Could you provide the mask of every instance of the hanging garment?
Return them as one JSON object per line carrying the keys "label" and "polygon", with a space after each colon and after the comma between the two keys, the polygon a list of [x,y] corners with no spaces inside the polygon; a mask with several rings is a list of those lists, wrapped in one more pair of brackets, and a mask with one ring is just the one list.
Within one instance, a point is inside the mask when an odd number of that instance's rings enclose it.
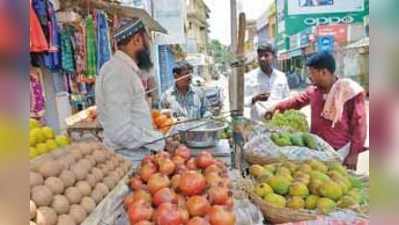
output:
{"label": "hanging garment", "polygon": [[57,23],[52,31],[55,33],[56,38],[57,39],[53,40],[53,45],[56,46],[57,46],[57,51],[49,52],[43,54],[43,58],[44,64],[47,68],[54,71],[54,70],[58,70],[61,69],[61,44],[61,38],[60,29]]}
{"label": "hanging garment", "polygon": [[47,1],[49,0],[32,0],[32,6],[37,15],[44,33],[47,40],[49,39],[49,32],[48,27],[49,21],[49,17],[47,8],[48,6]]}
{"label": "hanging garment", "polygon": [[83,76],[86,70],[86,53],[85,30],[82,24],[81,24],[76,27],[76,29],[74,34],[75,42],[75,55],[76,69],[76,73],[80,79]]}
{"label": "hanging garment", "polygon": [[86,50],[87,56],[86,61],[87,59],[86,70],[86,74],[87,78],[95,78],[95,77],[97,73],[96,68],[97,70],[96,57],[96,39],[95,28],[93,19],[92,15],[89,15],[86,20]]}
{"label": "hanging garment", "polygon": [[66,72],[70,72],[71,73],[75,72],[75,63],[73,46],[72,41],[72,32],[71,27],[66,26],[62,32],[61,33],[61,51],[62,63],[62,67]]}
{"label": "hanging garment", "polygon": [[58,34],[57,22],[54,8],[53,4],[49,1],[47,1],[47,6],[48,22],[49,38],[48,36],[49,47],[49,51],[52,52],[57,52],[59,47],[58,42],[58,38],[59,32]]}
{"label": "hanging garment", "polygon": [[40,78],[40,74],[38,70],[31,70],[30,75],[30,117],[36,118],[40,118],[44,115],[45,111],[45,102],[44,91],[42,87],[41,79]]}
{"label": "hanging garment", "polygon": [[42,52],[47,51],[49,47],[46,39],[36,14],[31,5],[30,8],[30,51],[33,52]]}
{"label": "hanging garment", "polygon": [[96,11],[96,15],[97,37],[97,71],[99,71],[103,64],[109,60],[111,56],[110,34],[109,33],[108,19],[106,14],[102,11],[98,10],[100,11]]}

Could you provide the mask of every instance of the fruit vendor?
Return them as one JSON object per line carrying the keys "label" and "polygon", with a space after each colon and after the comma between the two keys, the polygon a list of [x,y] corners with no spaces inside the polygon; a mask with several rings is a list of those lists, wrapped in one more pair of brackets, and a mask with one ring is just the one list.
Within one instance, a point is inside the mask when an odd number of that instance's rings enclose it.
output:
{"label": "fruit vendor", "polygon": [[251,119],[261,119],[264,106],[261,106],[267,101],[278,101],[288,97],[289,95],[289,88],[286,76],[284,73],[278,70],[273,67],[273,63],[275,59],[275,50],[273,46],[269,43],[262,43],[262,42],[258,45],[257,52],[257,58],[259,66],[260,67],[245,74],[245,107],[251,107]]}
{"label": "fruit vendor", "polygon": [[194,119],[198,119],[212,115],[209,110],[210,105],[206,96],[204,92],[197,87],[193,87],[191,84],[193,67],[188,62],[183,60],[176,63],[173,69],[173,73],[175,80],[175,85],[165,92],[161,98],[160,107],[166,109],[170,109],[174,117],[179,118]]}
{"label": "fruit vendor", "polygon": [[[308,105],[311,105],[311,132],[321,137],[340,153],[346,166],[351,169],[356,169],[358,154],[363,151],[367,132],[367,122],[365,104],[365,92],[362,87],[350,79],[340,78],[335,74],[336,66],[334,57],[330,53],[322,51],[315,54],[306,62],[309,69],[312,85],[302,93],[294,97],[285,100],[277,104],[274,108],[274,112],[279,111],[284,111],[288,109],[299,109]],[[265,116],[269,116],[267,112]]]}
{"label": "fruit vendor", "polygon": [[113,38],[117,44],[118,49],[109,61],[101,68],[99,76],[96,83],[96,101],[99,120],[104,130],[104,144],[113,149],[135,149],[144,145],[149,149],[154,150],[162,150],[164,147],[164,141],[148,144],[162,137],[161,134],[154,130],[152,123],[150,108],[145,98],[145,91],[141,79],[141,73],[144,71],[149,71],[153,65],[151,61],[150,50],[150,41],[149,36],[142,21],[141,20],[123,22],[113,35]]}

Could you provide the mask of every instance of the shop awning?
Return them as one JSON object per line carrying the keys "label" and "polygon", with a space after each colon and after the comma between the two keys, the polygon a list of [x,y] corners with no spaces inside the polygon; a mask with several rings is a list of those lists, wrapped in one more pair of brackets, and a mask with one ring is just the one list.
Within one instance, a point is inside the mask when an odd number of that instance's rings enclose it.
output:
{"label": "shop awning", "polygon": [[75,0],[71,1],[60,1],[61,5],[61,10],[68,8],[74,8],[74,6],[78,6],[83,9],[92,8],[97,8],[105,11],[110,14],[116,14],[122,17],[127,17],[139,19],[143,21],[149,31],[153,31],[168,34],[167,30],[163,27],[152,17],[143,9],[132,7],[127,6],[123,6],[116,2],[109,2],[94,0],[87,0],[83,1],[79,0]]}

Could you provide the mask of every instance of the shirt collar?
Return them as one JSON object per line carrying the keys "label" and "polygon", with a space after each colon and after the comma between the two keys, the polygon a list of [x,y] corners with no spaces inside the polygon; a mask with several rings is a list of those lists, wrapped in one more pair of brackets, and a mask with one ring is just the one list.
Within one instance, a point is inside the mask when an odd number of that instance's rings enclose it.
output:
{"label": "shirt collar", "polygon": [[[172,93],[172,94],[177,95],[181,95],[176,86],[175,85]],[[193,94],[194,92],[194,91],[191,85],[190,84],[189,89],[186,95]]]}
{"label": "shirt collar", "polygon": [[140,72],[140,70],[137,65],[135,61],[129,56],[125,53],[122,51],[118,50],[115,52],[115,56],[117,57],[129,65],[134,71],[139,72]]}
{"label": "shirt collar", "polygon": [[269,78],[269,79],[274,77],[275,75],[275,71],[274,67],[272,73],[270,77],[263,72],[259,66],[258,70],[258,74],[266,77]]}

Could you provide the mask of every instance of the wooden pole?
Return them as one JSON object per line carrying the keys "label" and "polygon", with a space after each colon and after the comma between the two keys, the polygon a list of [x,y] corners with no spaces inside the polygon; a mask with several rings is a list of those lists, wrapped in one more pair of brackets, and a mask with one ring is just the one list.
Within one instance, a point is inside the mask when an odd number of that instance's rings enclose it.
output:
{"label": "wooden pole", "polygon": [[[234,54],[236,53],[237,41],[237,4],[236,0],[230,0],[230,13],[231,33],[231,43],[230,48],[232,53]],[[229,76],[229,98],[230,110],[235,110],[237,109],[236,102],[237,97],[236,92],[234,87],[238,86],[237,85],[237,77],[236,70],[235,68],[231,68],[231,73]]]}

